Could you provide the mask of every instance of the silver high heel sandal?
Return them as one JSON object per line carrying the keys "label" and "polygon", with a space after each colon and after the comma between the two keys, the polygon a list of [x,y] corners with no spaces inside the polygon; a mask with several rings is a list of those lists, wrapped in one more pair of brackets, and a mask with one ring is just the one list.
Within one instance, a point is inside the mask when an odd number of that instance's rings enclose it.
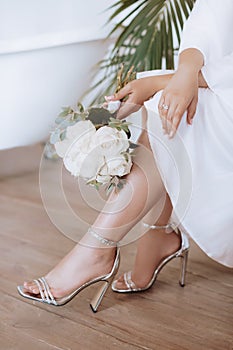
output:
{"label": "silver high heel sandal", "polygon": [[188,255],[190,247],[188,237],[177,228],[172,226],[174,225],[170,224],[163,226],[149,225],[145,223],[142,224],[150,229],[171,229],[177,233],[181,238],[181,245],[179,249],[174,253],[164,259],[155,270],[152,277],[150,281],[146,286],[142,288],[138,288],[132,280],[131,271],[124,273],[124,281],[127,289],[118,289],[116,285],[119,280],[115,280],[112,285],[112,289],[114,292],[123,293],[139,292],[148,290],[154,283],[159,273],[164,266],[170,261],[175,258],[181,258],[181,264],[180,277],[179,282],[181,287],[185,287],[185,279],[187,263]]}
{"label": "silver high heel sandal", "polygon": [[34,280],[38,287],[39,292],[36,296],[25,290],[24,286],[18,286],[17,288],[20,295],[28,299],[56,306],[61,306],[67,303],[73,299],[79,292],[95,283],[99,282],[101,284],[99,288],[93,298],[90,304],[91,308],[93,312],[97,312],[99,306],[108,288],[111,284],[118,270],[120,262],[120,250],[116,242],[104,238],[97,233],[93,229],[89,229],[88,232],[103,244],[110,247],[116,247],[116,255],[111,272],[107,274],[93,279],[87,282],[82,285],[77,289],[70,294],[64,297],[60,298],[56,298],[54,297],[46,280],[45,277],[42,277]]}

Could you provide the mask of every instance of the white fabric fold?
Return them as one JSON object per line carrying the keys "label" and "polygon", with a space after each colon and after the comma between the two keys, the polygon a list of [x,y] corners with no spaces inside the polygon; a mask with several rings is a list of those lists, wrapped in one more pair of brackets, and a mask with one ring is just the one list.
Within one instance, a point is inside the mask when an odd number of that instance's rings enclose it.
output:
{"label": "white fabric fold", "polygon": [[229,54],[233,51],[232,29],[233,27],[233,0],[225,0],[221,1],[217,0],[197,0],[191,13],[188,19],[184,25],[179,52],[180,53],[186,49],[191,48],[195,48],[201,51],[204,57],[204,63],[205,65],[211,62],[219,59],[223,56]]}
{"label": "white fabric fold", "polygon": [[[199,89],[197,109],[192,126],[188,125],[185,114],[182,119],[178,131],[173,140],[169,140],[162,132],[161,122],[158,111],[158,103],[162,92],[158,93],[144,104],[148,113],[148,121],[147,126],[151,147],[165,186],[173,205],[174,210],[173,217],[181,227],[185,231],[192,237],[205,253],[217,261],[229,267],[233,267],[233,150],[233,41],[232,37],[233,29],[233,0],[197,0],[193,10],[185,25],[180,48],[180,52],[189,48],[195,48],[201,51],[204,57],[204,65],[201,71],[208,84],[208,89]],[[157,75],[156,71],[139,73],[138,77]]]}
{"label": "white fabric fold", "polygon": [[210,89],[222,99],[226,105],[233,110],[233,51],[232,53],[221,58],[206,65],[202,69],[202,73]]}

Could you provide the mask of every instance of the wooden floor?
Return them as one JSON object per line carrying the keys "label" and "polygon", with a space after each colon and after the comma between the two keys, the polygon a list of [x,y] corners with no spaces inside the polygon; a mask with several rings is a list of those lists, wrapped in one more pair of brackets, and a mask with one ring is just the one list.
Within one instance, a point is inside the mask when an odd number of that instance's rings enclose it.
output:
{"label": "wooden floor", "polygon": [[[58,308],[28,301],[17,294],[16,285],[27,279],[45,274],[75,244],[72,240],[64,236],[51,222],[41,201],[37,172],[0,181],[0,236],[1,240],[0,253],[1,261],[0,284],[0,349],[33,350],[67,349],[77,350],[121,349],[134,350],[138,349],[181,350],[199,350],[203,349],[228,350],[233,349],[233,277],[232,270],[219,265],[204,255],[196,245],[192,243],[187,276],[187,284],[185,288],[181,288],[178,283],[179,269],[179,261],[171,262],[162,272],[154,286],[147,292],[131,295],[116,294],[109,290],[101,305],[99,312],[94,315],[88,305],[94,291],[92,287],[84,291],[69,304]],[[135,248],[135,243],[123,247],[120,271],[128,270],[132,265]],[[53,191],[53,186],[48,186],[48,191],[53,198],[55,208],[57,193]],[[71,200],[77,202],[75,191]],[[72,188],[69,184],[70,192],[72,196]],[[58,216],[63,217],[61,211]]]}

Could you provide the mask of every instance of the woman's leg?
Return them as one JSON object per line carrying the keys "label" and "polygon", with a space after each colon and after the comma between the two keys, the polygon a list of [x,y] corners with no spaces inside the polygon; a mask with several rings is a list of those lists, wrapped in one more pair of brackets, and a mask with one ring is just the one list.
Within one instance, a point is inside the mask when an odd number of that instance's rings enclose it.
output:
{"label": "woman's leg", "polygon": [[[123,189],[117,194],[113,192],[103,211],[98,217],[92,227],[102,236],[111,240],[118,241],[123,238],[130,229],[149,212],[150,209],[163,198],[166,199],[166,193],[159,173],[154,161],[153,155],[150,148],[146,130],[141,135],[139,142],[142,146],[137,148],[137,155],[135,159],[135,163],[131,172],[127,177],[127,182]],[[67,294],[89,280],[100,275],[105,274],[111,270],[112,265],[115,254],[115,248],[103,249],[101,245],[88,232],[77,245],[45,276],[51,288],[54,297],[61,297]],[[38,293],[38,289],[35,283],[32,281],[24,284],[25,288],[34,293]]]}
{"label": "woman's leg", "polygon": [[[174,232],[167,234],[164,229],[150,229],[138,240],[137,247],[137,252],[135,261],[134,266],[132,272],[132,280],[138,288],[143,288],[148,285],[153,275],[155,269],[163,259],[179,249],[181,241],[179,236]],[[170,199],[167,194],[163,211],[156,222],[154,219],[157,215],[158,210],[157,205],[143,218],[143,222],[148,223],[151,225],[156,225],[161,226],[166,225],[169,220],[172,211],[172,207]],[[120,289],[128,289],[124,281],[124,275],[121,275],[115,283],[115,288]]]}

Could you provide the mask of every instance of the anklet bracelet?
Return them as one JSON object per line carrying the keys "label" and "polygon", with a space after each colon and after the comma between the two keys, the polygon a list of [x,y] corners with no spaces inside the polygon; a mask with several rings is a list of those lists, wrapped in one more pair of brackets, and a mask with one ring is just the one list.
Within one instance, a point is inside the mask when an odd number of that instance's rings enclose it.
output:
{"label": "anklet bracelet", "polygon": [[98,240],[105,245],[113,247],[116,247],[117,246],[117,242],[109,240],[101,236],[95,231],[91,228],[89,228],[88,230],[88,234],[89,233]]}
{"label": "anklet bracelet", "polygon": [[153,229],[157,230],[155,229],[163,229],[168,230],[166,229],[171,229],[177,233],[175,227],[173,227],[173,226],[170,222],[170,224],[158,226],[159,225],[150,225],[144,222],[142,222],[143,226],[147,228]]}

